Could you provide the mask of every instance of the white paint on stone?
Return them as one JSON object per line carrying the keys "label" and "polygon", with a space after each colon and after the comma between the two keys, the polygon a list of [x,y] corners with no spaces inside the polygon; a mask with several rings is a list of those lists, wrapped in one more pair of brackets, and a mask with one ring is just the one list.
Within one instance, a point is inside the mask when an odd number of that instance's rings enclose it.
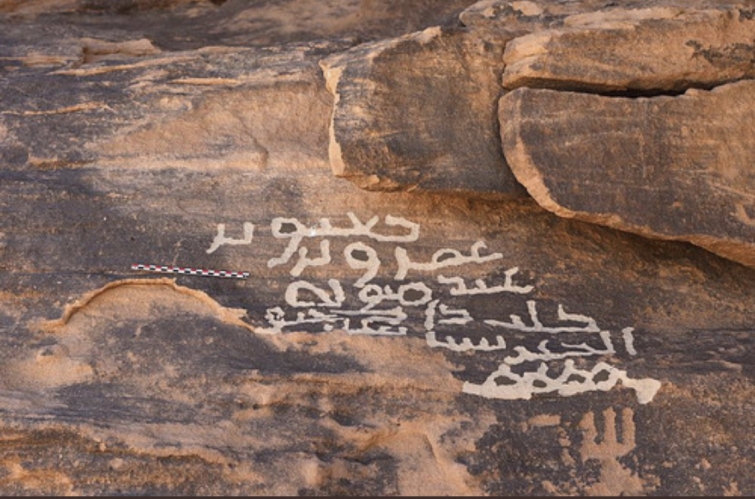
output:
{"label": "white paint on stone", "polygon": [[518,315],[510,314],[511,322],[506,322],[495,320],[484,320],[485,323],[492,326],[503,327],[507,329],[529,332],[544,332],[554,334],[569,332],[600,333],[600,329],[594,319],[590,317],[578,314],[571,314],[566,312],[561,304],[558,305],[558,320],[568,322],[579,322],[584,324],[580,326],[546,326],[541,323],[538,317],[537,304],[534,300],[528,300],[527,304],[530,320],[533,325],[526,325]]}
{"label": "white paint on stone", "polygon": [[[351,239],[367,238],[377,242],[403,244],[418,241],[420,225],[401,217],[385,216],[382,230],[375,228],[381,219],[376,215],[363,223],[354,213],[348,212],[349,226],[336,227],[328,218],[322,218],[312,225],[306,225],[296,218],[278,217],[271,221],[271,233],[274,238],[288,241],[279,257],[270,259],[267,264],[270,268],[288,263],[297,257],[289,273],[297,278],[309,267],[323,267],[332,263],[329,238],[344,238],[348,241],[343,253],[347,266],[363,273],[352,285],[360,304],[353,304],[343,284],[338,279],[328,279],[326,287],[303,280],[291,282],[284,293],[289,312],[278,306],[267,310],[265,317],[271,327],[266,333],[316,329],[322,332],[341,331],[351,335],[406,336],[409,328],[405,325],[410,313],[421,313],[427,346],[445,348],[454,352],[501,352],[509,349],[505,335],[497,334],[494,343],[484,336],[478,341],[436,331],[437,326],[471,327],[476,320],[467,308],[445,303],[421,280],[392,285],[373,284],[383,266],[378,251],[364,241]],[[528,319],[510,313],[508,321],[484,319],[486,325],[521,333],[587,335],[602,339],[602,346],[595,346],[585,341],[576,343],[557,342],[557,335],[542,340],[534,351],[517,344],[495,371],[482,384],[464,383],[463,392],[480,396],[507,400],[530,399],[536,394],[555,393],[562,396],[609,390],[618,384],[634,389],[641,404],[650,403],[662,384],[652,379],[632,379],[625,372],[602,361],[616,354],[610,332],[599,328],[595,319],[586,315],[566,312],[562,303],[557,306],[557,324],[545,325],[539,318],[537,300],[529,299],[527,303]],[[429,262],[413,262],[404,246],[394,247],[397,270],[393,277],[394,281],[405,281],[409,272],[431,273],[445,268],[484,264],[502,259],[502,253],[480,254],[487,244],[477,240],[466,254],[453,248],[443,248],[434,253]],[[528,295],[534,292],[534,286],[514,283],[520,267],[513,267],[504,271],[503,283],[491,283],[476,278],[471,284],[461,275],[449,277],[436,275],[437,281],[451,297],[468,297],[506,293],[516,296]],[[224,224],[218,224],[216,237],[207,253],[212,253],[224,245],[252,244],[255,225],[245,222],[243,239],[226,238]],[[638,354],[634,346],[633,328],[627,326],[621,333],[626,352],[633,357]],[[574,357],[594,357],[603,357],[592,369],[575,368]],[[320,255],[313,257],[302,241],[315,239],[319,245]],[[560,374],[552,378],[547,375],[554,361],[564,363]],[[517,375],[511,366],[538,366],[535,371],[526,370]]]}
{"label": "white paint on stone", "polygon": [[533,352],[522,346],[515,346],[514,351],[518,354],[515,356],[509,356],[504,359],[504,363],[510,365],[517,365],[525,362],[561,360],[571,357],[584,357],[598,355],[612,355],[616,353],[610,335],[610,331],[601,331],[600,336],[603,342],[603,349],[594,348],[586,343],[574,344],[562,343],[562,347],[571,349],[564,352],[553,353],[547,346],[550,340],[544,340],[539,343],[538,348],[538,352]]}
{"label": "white paint on stone", "polygon": [[[646,404],[650,402],[661,387],[661,383],[653,379],[633,379],[628,377],[626,372],[601,361],[590,370],[583,370],[575,367],[573,359],[568,359],[561,374],[554,378],[548,376],[548,365],[541,362],[536,372],[514,373],[509,365],[503,364],[481,384],[465,382],[462,389],[464,393],[477,395],[487,398],[510,400],[530,400],[535,395],[555,392],[563,396],[568,396],[595,391],[608,391],[619,383],[628,388],[634,389],[639,403]],[[605,379],[595,380],[602,372],[606,375]],[[500,377],[503,381],[499,382]]]}
{"label": "white paint on stone", "polygon": [[466,337],[462,338],[461,342],[457,343],[455,339],[449,335],[445,337],[445,341],[438,341],[435,331],[426,332],[426,340],[429,347],[441,347],[460,352],[475,350],[476,351],[488,351],[505,350],[507,346],[504,339],[501,335],[496,336],[496,344],[490,344],[487,338],[482,338],[478,344],[474,345],[470,339]]}
{"label": "white paint on stone", "polygon": [[244,237],[241,239],[236,239],[225,237],[226,224],[217,224],[217,233],[209,249],[206,250],[206,253],[211,254],[224,245],[247,245],[252,243],[254,232],[254,225],[247,222],[243,224]]}
{"label": "white paint on stone", "polygon": [[475,287],[469,288],[462,277],[446,277],[440,274],[437,278],[438,282],[442,284],[455,284],[455,288],[450,289],[451,296],[471,296],[481,294],[493,294],[505,292],[519,294],[527,294],[534,290],[534,286],[530,285],[524,286],[520,286],[513,283],[513,276],[519,271],[519,267],[513,267],[505,272],[505,279],[503,285],[488,286],[483,279],[479,279],[475,280]]}
{"label": "white paint on stone", "polygon": [[463,255],[460,251],[450,248],[446,248],[436,251],[433,255],[430,262],[422,263],[413,262],[411,261],[405,248],[398,246],[395,250],[395,255],[398,266],[398,270],[394,278],[396,280],[404,280],[409,270],[429,272],[449,267],[455,267],[472,263],[476,264],[480,264],[504,258],[502,253],[494,253],[487,255],[480,255],[480,250],[487,247],[483,241],[478,241],[471,246],[470,255]]}

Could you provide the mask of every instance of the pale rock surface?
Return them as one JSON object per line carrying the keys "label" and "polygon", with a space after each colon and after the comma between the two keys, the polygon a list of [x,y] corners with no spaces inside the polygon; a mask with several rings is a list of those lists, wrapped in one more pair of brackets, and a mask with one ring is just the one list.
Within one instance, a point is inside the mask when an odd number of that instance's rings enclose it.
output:
{"label": "pale rock surface", "polygon": [[[27,30],[45,30],[48,39],[34,40],[45,45],[56,41],[56,27],[66,34],[107,32],[110,37],[141,34],[163,49],[172,50],[194,49],[213,45],[270,47],[290,43],[339,39],[352,44],[402,35],[447,21],[473,2],[469,0],[425,0],[410,2],[398,0],[229,0],[0,0],[0,14],[12,24],[26,24]],[[62,17],[52,18],[48,14],[63,14],[66,22],[60,23]]]}
{"label": "pale rock surface", "polygon": [[581,12],[585,5],[579,1],[565,9],[550,3],[485,1],[472,4],[459,15],[460,23],[451,23],[401,37],[365,44],[324,59],[321,63],[328,87],[335,100],[330,132],[330,160],[334,175],[348,179],[363,189],[374,191],[403,191],[460,193],[491,197],[520,197],[525,192],[512,175],[501,153],[495,109],[498,97],[502,94],[503,52],[508,41],[559,22],[569,13]]}

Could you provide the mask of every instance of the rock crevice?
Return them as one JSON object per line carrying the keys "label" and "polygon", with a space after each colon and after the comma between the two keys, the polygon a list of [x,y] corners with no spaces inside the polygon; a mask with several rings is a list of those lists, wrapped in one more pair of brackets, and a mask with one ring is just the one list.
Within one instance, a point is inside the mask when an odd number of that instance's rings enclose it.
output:
{"label": "rock crevice", "polygon": [[[750,211],[753,201],[751,122],[755,121],[749,101],[752,97],[749,82],[755,75],[755,24],[745,5],[718,5],[711,2],[685,6],[656,4],[643,7],[611,7],[595,11],[578,2],[567,7],[529,2],[478,2],[459,16],[465,27],[452,32],[436,29],[358,47],[320,62],[335,102],[330,128],[330,161],[333,172],[367,190],[456,192],[471,196],[522,196],[521,183],[542,206],[557,214],[657,238],[688,241],[752,267],[754,261]],[[560,101],[560,109],[549,109],[545,98],[522,109],[522,96],[530,89],[549,89],[551,93],[531,93]],[[564,188],[553,196],[556,170],[565,183],[578,184],[579,171],[596,180],[584,180],[579,193]],[[591,209],[579,205],[592,196],[603,201]],[[545,156],[553,172],[545,173],[540,162]],[[497,123],[488,113],[497,108]],[[604,108],[589,105],[600,101]]]}

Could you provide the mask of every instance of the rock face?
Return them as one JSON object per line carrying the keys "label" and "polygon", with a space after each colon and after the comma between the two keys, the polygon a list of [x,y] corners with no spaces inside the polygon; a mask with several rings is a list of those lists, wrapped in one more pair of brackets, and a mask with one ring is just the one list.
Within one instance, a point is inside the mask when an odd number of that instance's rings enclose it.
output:
{"label": "rock face", "polygon": [[[195,169],[240,168],[253,170],[326,161],[327,123],[331,107],[329,95],[322,86],[319,69],[307,54],[322,47],[313,46],[290,50],[283,54],[258,49],[212,48],[188,52],[134,56],[127,62],[111,57],[64,68],[40,66],[18,69],[13,78],[0,82],[6,108],[0,119],[4,146],[2,153],[7,168],[20,169],[28,162],[40,168],[81,167],[112,162],[122,167],[161,168],[178,165]],[[127,57],[121,47],[133,47],[131,42],[113,43],[111,56]],[[19,82],[24,84],[24,91],[18,91]]]}
{"label": "rock face", "polygon": [[335,175],[347,178],[364,189],[381,191],[402,190],[464,192],[486,194],[523,195],[523,190],[505,164],[498,139],[494,103],[500,93],[500,79],[503,45],[461,30],[451,32],[438,28],[430,28],[422,32],[387,41],[359,47],[323,60],[324,75],[335,100],[330,136],[330,160]]}
{"label": "rock face", "polygon": [[755,147],[747,138],[755,135],[755,81],[742,81],[707,91],[690,90],[682,96],[633,99],[544,90],[520,89],[506,95],[500,102],[501,132],[505,154],[516,176],[538,203],[559,215],[594,222],[656,238],[685,240],[755,268],[755,168]]}
{"label": "rock face", "polygon": [[[662,158],[645,172],[640,162],[621,182],[647,177],[669,191],[686,182],[701,198],[682,197],[683,218],[657,214],[655,231],[693,223],[747,251],[751,232],[735,223],[736,213],[752,218],[748,169],[719,169],[748,157],[751,98],[731,104],[751,89],[747,81],[680,95],[642,99],[522,88],[503,96],[503,56],[510,41],[537,31],[561,29],[570,16],[609,9],[603,2],[480,2],[459,14],[465,2],[363,2],[0,1],[0,103],[0,494],[490,495],[755,494],[754,447],[755,270],[690,244],[654,239],[550,212],[510,181],[498,126],[520,142],[535,166],[572,165],[563,191],[571,199],[588,186],[607,206],[618,189],[606,170],[594,173],[572,166],[596,161],[565,135],[571,118],[587,143],[595,144],[591,131],[616,130],[587,152],[603,151],[604,166],[623,165],[616,156],[638,158],[634,138],[657,132],[648,142],[681,165],[692,152],[699,156],[688,177]],[[331,173],[354,170],[356,180],[382,175],[375,187],[413,192],[369,192]],[[667,206],[633,192],[647,213]],[[333,133],[340,143],[343,166],[334,161]],[[400,148],[369,149],[390,138]],[[638,105],[654,118],[637,123]],[[458,129],[450,128],[446,113],[458,114]],[[368,165],[362,147],[379,159]]]}
{"label": "rock face", "polygon": [[[0,484],[5,492],[99,493],[112,492],[330,494],[517,493],[590,492],[693,492],[699,489],[694,466],[663,466],[703,458],[713,466],[700,482],[711,490],[753,490],[754,484],[736,474],[736,467],[748,467],[753,417],[746,404],[753,395],[750,368],[755,273],[689,245],[651,241],[598,226],[558,218],[527,200],[506,203],[414,194],[368,194],[331,175],[325,163],[295,170],[277,167],[254,169],[138,166],[128,157],[120,168],[108,162],[75,168],[4,170],[2,183],[3,286],[0,406],[6,439],[0,460],[9,477]],[[153,274],[130,269],[134,262],[250,272],[248,280]],[[512,468],[512,455],[523,463]]]}
{"label": "rock face", "polygon": [[506,69],[502,79],[504,87],[511,89],[523,86],[605,92],[638,91],[642,92],[683,91],[691,87],[707,88],[742,79],[755,77],[755,24],[752,7],[734,6],[720,10],[670,6],[660,6],[643,9],[611,9],[568,16],[558,29],[545,30],[518,38],[507,45],[504,58]]}
{"label": "rock face", "polygon": [[497,100],[503,92],[500,84],[504,69],[503,56],[507,41],[554,24],[559,25],[570,14],[583,11],[587,6],[578,1],[565,7],[558,4],[541,6],[532,2],[518,2],[480,2],[470,6],[459,15],[460,23],[449,23],[397,38],[361,45],[350,50],[332,55],[321,62],[328,87],[335,99],[330,132],[330,160],[334,175],[348,179],[363,189],[374,191],[404,191],[458,193],[490,197],[518,197],[526,194],[512,174],[501,152],[496,110]]}
{"label": "rock face", "polygon": [[[753,232],[753,195],[755,188],[752,166],[755,150],[745,138],[753,134],[752,78],[755,73],[755,24],[750,6],[699,4],[693,7],[657,4],[641,8],[611,8],[589,12],[559,12],[558,22],[513,39],[505,46],[503,84],[508,89],[523,87],[502,97],[498,110],[504,155],[517,178],[543,207],[559,214],[657,238],[686,240],[751,267],[755,264],[755,236]],[[506,10],[499,2],[472,9],[477,24]],[[711,89],[711,92],[696,92],[692,89]],[[540,92],[531,87],[553,89]],[[643,98],[665,93],[672,95]]]}
{"label": "rock face", "polygon": [[[212,46],[270,47],[328,39],[338,39],[352,44],[398,36],[445,22],[470,4],[469,0],[425,0],[409,3],[399,0],[334,1],[304,0],[258,0],[252,3],[240,0],[0,0],[0,15],[11,22],[3,24],[11,30],[21,22],[27,29],[44,31],[50,38],[29,40],[35,44],[56,46],[57,36],[106,34],[111,38],[120,36],[145,37],[166,51],[189,50]],[[52,18],[46,14],[56,14],[61,17]],[[59,22],[65,16],[65,23]]]}

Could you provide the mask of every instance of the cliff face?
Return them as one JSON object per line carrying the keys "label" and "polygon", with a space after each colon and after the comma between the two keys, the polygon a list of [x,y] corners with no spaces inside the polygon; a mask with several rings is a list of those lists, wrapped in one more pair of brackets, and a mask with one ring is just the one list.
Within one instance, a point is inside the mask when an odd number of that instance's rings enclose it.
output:
{"label": "cliff face", "polygon": [[755,304],[755,108],[755,27],[752,5],[737,2],[465,1],[190,1],[0,0],[0,491],[4,494],[244,494],[311,495],[754,494],[753,427]]}

